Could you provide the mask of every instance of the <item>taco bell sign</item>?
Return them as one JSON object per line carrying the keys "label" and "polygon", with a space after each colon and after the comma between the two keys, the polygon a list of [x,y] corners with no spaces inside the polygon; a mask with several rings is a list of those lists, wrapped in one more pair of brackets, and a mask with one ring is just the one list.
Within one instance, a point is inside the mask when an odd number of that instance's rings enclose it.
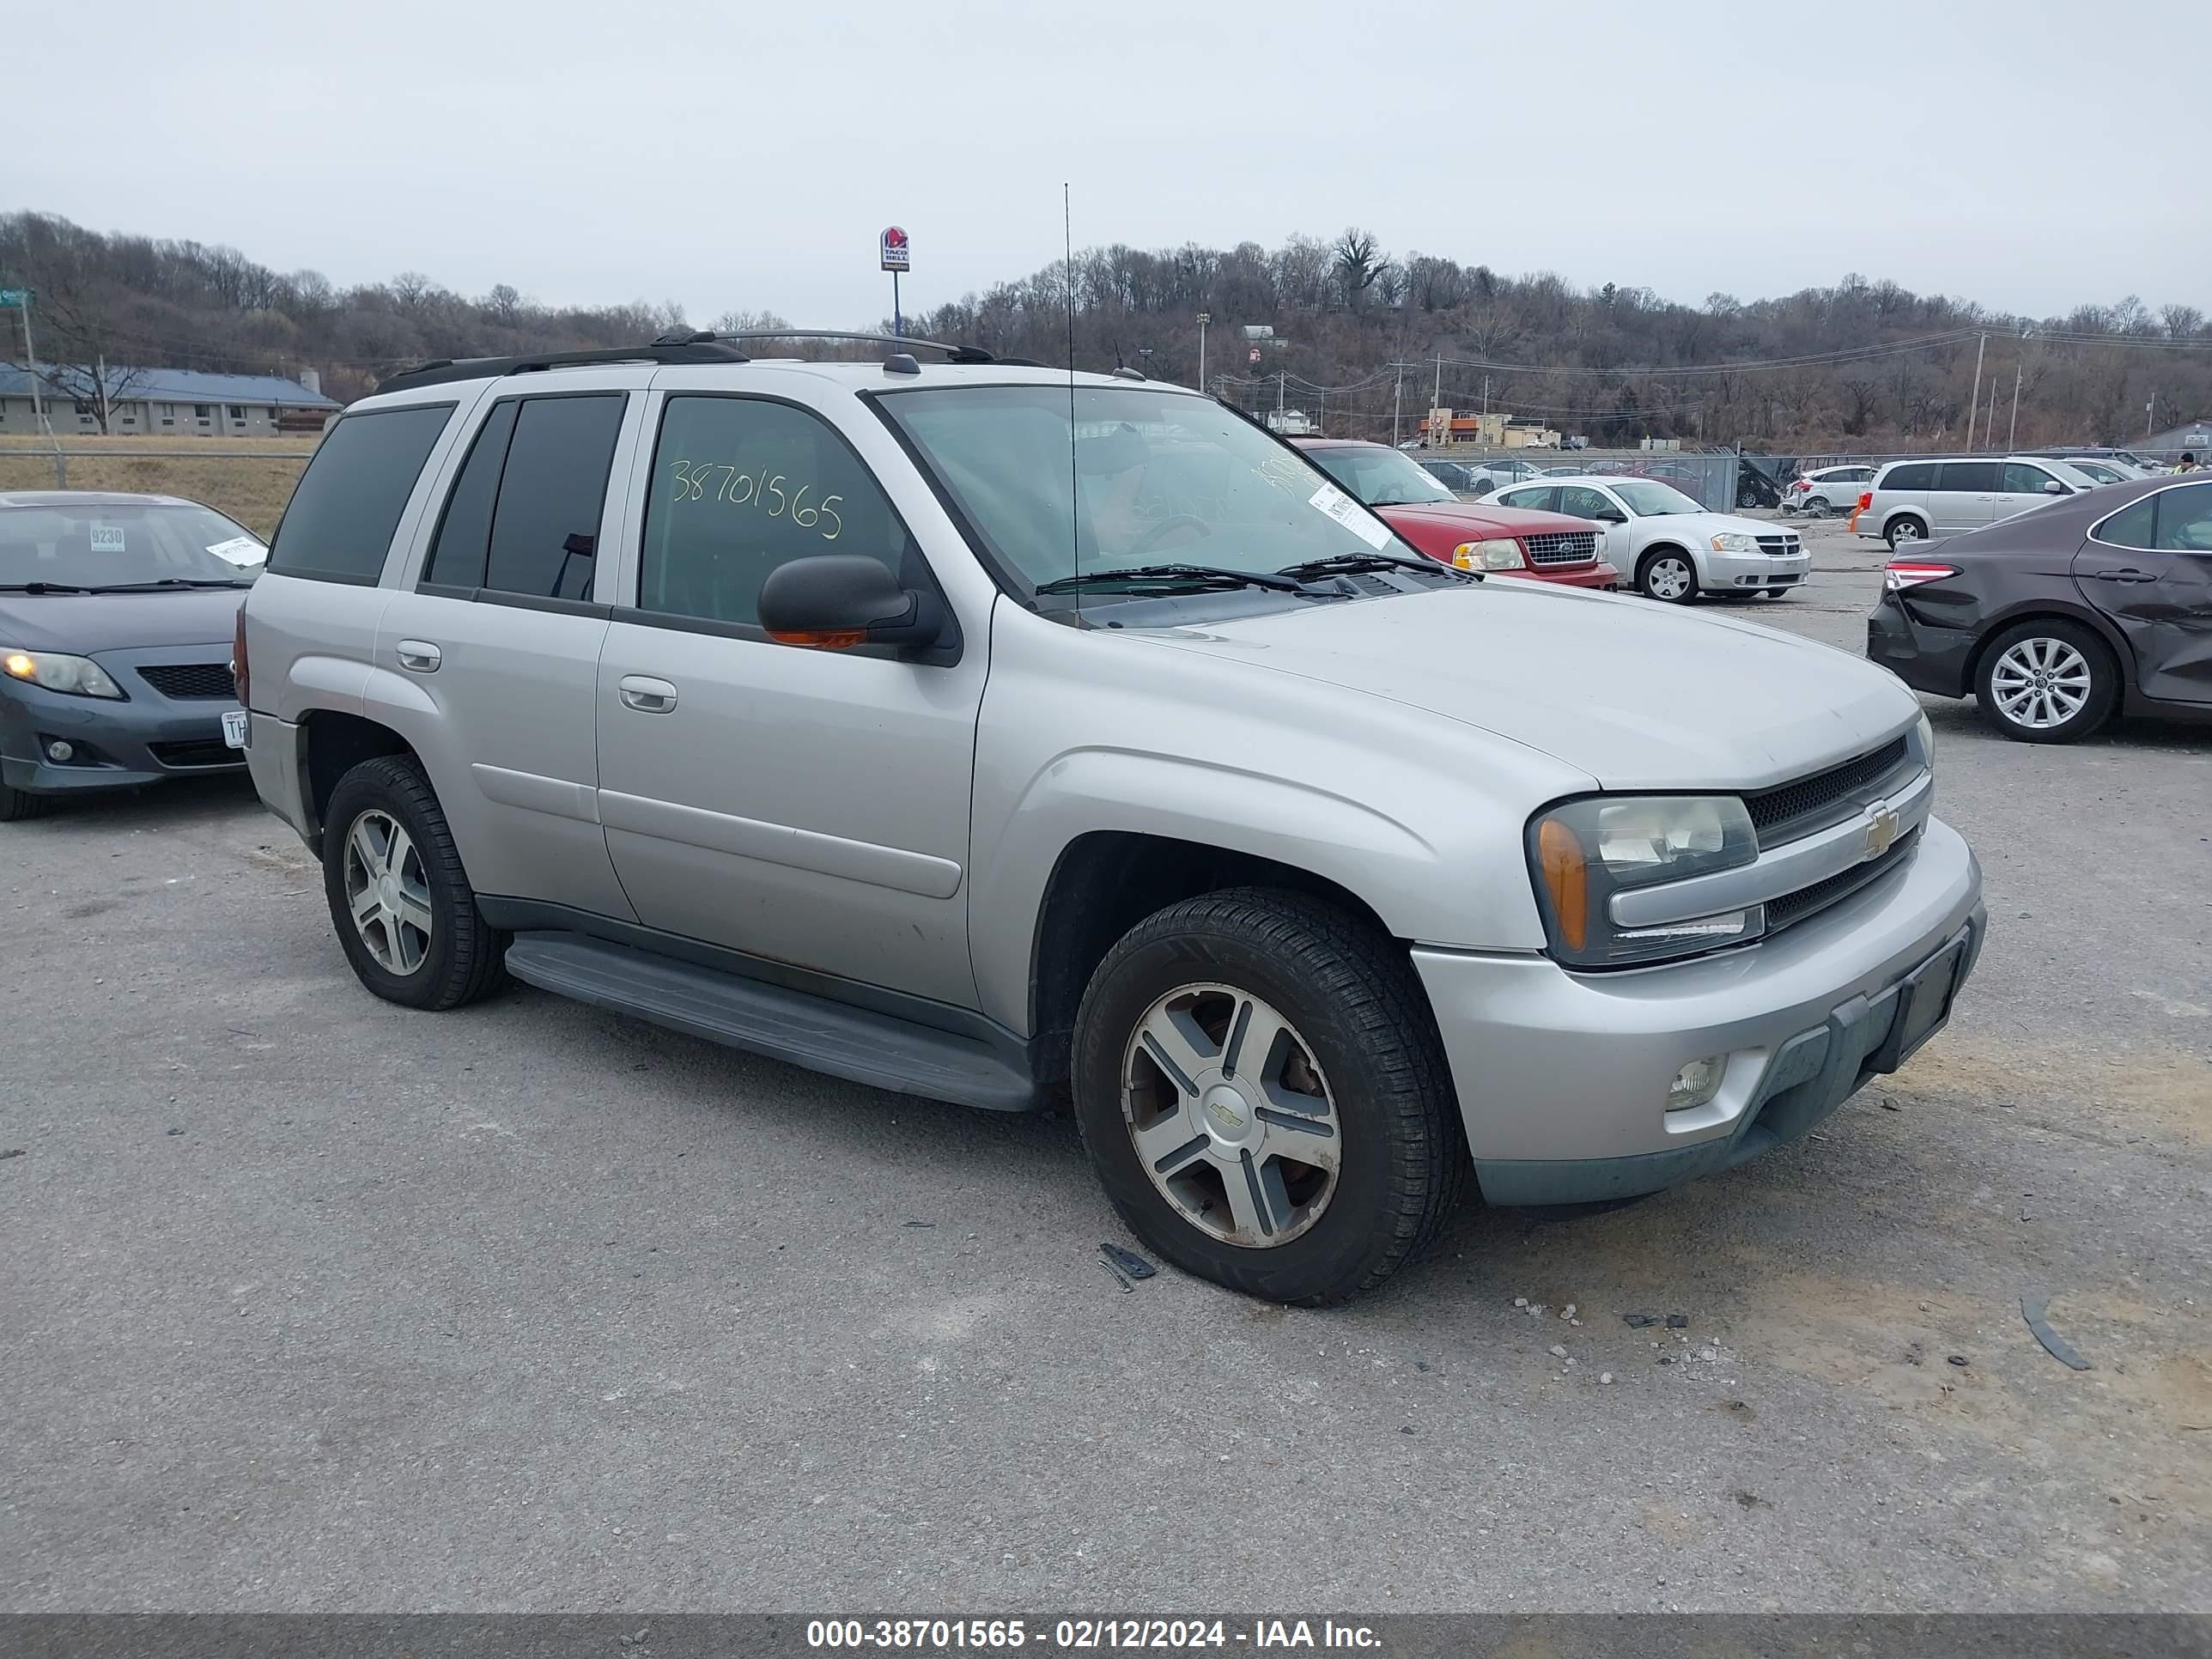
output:
{"label": "taco bell sign", "polygon": [[885,228],[880,234],[880,251],[881,270],[890,272],[902,272],[910,270],[910,248],[908,233],[895,225]]}

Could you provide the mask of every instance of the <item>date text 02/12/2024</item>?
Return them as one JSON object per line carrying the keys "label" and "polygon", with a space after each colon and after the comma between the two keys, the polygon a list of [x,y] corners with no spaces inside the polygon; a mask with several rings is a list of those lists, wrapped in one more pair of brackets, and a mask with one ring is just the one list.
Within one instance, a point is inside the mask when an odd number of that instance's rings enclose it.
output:
{"label": "date text 02/12/2024", "polygon": [[1376,1650],[1381,1638],[1370,1626],[1325,1620],[1279,1619],[1255,1620],[1249,1628],[1231,1626],[1223,1619],[1059,1619],[1051,1622],[1048,1642],[1043,1620],[819,1620],[808,1622],[806,1644],[815,1650],[867,1649],[927,1652],[1029,1650],[1050,1654],[1133,1650],[1169,1651],[1245,1647],[1258,1650]]}

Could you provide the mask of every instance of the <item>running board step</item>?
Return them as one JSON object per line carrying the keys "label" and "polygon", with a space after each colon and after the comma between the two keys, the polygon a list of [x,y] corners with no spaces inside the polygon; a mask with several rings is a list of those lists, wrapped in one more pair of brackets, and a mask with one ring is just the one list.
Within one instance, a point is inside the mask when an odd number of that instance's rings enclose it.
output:
{"label": "running board step", "polygon": [[891,1016],[576,933],[518,933],[509,946],[505,964],[512,975],[541,989],[706,1039],[878,1088],[987,1109],[1021,1111],[1038,1104],[1031,1079],[983,1042]]}

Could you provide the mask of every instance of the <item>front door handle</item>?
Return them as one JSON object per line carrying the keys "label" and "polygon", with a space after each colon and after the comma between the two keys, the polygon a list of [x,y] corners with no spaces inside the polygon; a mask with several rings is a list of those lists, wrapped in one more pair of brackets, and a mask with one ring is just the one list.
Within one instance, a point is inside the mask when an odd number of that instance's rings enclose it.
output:
{"label": "front door handle", "polygon": [[618,696],[624,705],[637,711],[655,714],[672,713],[678,703],[678,690],[672,684],[659,678],[629,674],[618,680]]}
{"label": "front door handle", "polygon": [[2150,582],[2158,580],[2154,574],[2130,568],[2112,570],[2101,570],[2094,573],[2094,579],[2125,582]]}
{"label": "front door handle", "polygon": [[404,639],[395,642],[395,654],[402,667],[420,673],[435,672],[440,666],[442,659],[441,649],[434,643],[421,640]]}

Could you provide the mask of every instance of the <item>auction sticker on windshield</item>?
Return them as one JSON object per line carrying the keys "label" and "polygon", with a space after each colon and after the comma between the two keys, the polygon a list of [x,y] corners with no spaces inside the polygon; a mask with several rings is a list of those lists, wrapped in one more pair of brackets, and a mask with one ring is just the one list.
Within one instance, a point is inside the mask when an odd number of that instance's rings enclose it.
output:
{"label": "auction sticker on windshield", "polygon": [[1372,548],[1379,550],[1389,541],[1390,532],[1346,495],[1331,484],[1324,484],[1309,498],[1309,504],[1346,526]]}
{"label": "auction sticker on windshield", "polygon": [[120,554],[126,551],[126,536],[123,526],[95,522],[89,526],[89,544],[91,552]]}
{"label": "auction sticker on windshield", "polygon": [[241,536],[206,546],[206,551],[234,565],[244,567],[264,562],[268,550],[258,539],[250,536]]}

